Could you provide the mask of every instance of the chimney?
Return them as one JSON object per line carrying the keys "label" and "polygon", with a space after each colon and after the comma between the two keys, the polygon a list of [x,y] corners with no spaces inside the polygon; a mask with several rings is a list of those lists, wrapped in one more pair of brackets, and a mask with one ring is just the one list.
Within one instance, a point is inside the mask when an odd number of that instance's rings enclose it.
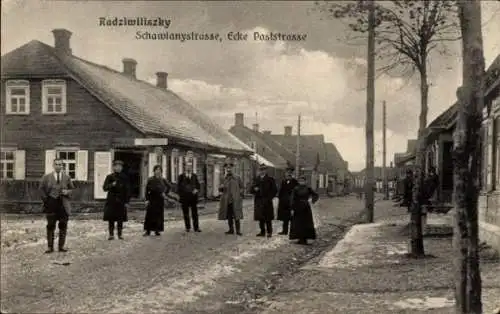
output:
{"label": "chimney", "polygon": [[259,124],[253,124],[252,127],[253,125],[253,129],[255,132],[259,132]]}
{"label": "chimney", "polygon": [[292,126],[285,126],[284,129],[284,135],[287,136],[291,136],[292,134]]}
{"label": "chimney", "polygon": [[123,72],[124,74],[133,78],[136,78],[136,69],[137,61],[133,59],[129,58],[125,58],[122,60],[123,64]]}
{"label": "chimney", "polygon": [[163,89],[167,89],[167,81],[168,73],[166,72],[157,72],[156,74],[157,78],[157,82],[156,86]]}
{"label": "chimney", "polygon": [[55,42],[54,45],[56,52],[62,54],[66,54],[71,55],[72,51],[70,47],[70,38],[72,34],[71,32],[65,29],[55,29],[53,30],[52,30],[54,37]]}
{"label": "chimney", "polygon": [[266,130],[262,132],[264,133],[262,134],[267,135],[271,135],[271,131],[267,130]]}
{"label": "chimney", "polygon": [[242,113],[235,113],[235,126],[244,126],[244,114]]}

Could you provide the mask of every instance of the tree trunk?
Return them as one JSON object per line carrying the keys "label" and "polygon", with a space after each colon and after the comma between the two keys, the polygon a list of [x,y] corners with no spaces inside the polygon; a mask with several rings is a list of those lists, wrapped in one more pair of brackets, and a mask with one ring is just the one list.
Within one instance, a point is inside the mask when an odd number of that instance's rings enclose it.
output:
{"label": "tree trunk", "polygon": [[463,88],[458,90],[459,106],[456,128],[454,134],[454,198],[456,210],[454,240],[455,258],[456,314],[482,314],[481,293],[481,279],[479,265],[478,215],[479,175],[481,161],[481,149],[477,139],[480,138],[482,114],[482,110],[484,106],[484,65],[483,44],[481,26],[481,9],[479,1],[462,0],[458,2],[462,37],[463,69]]}
{"label": "tree trunk", "polygon": [[413,199],[411,210],[410,237],[411,235],[410,255],[417,258],[425,256],[422,227],[422,210],[421,203],[422,189],[424,182],[425,141],[424,132],[427,126],[428,97],[427,66],[426,55],[422,57],[422,65],[420,71],[420,81],[421,109],[419,119],[419,126],[417,144],[414,178]]}
{"label": "tree trunk", "polygon": [[368,223],[374,222],[374,112],[375,90],[375,26],[375,10],[373,1],[368,1],[369,10],[368,21],[368,52],[367,61],[368,65],[367,82],[366,124],[366,172],[365,195],[365,203],[366,219]]}

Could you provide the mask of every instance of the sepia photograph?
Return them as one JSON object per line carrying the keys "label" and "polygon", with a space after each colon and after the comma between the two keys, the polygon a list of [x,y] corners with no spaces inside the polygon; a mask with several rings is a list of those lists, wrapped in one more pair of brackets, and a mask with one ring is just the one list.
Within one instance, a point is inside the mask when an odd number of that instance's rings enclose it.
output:
{"label": "sepia photograph", "polygon": [[0,197],[0,313],[36,313],[313,314],[500,314],[500,0],[212,1],[1,0]]}

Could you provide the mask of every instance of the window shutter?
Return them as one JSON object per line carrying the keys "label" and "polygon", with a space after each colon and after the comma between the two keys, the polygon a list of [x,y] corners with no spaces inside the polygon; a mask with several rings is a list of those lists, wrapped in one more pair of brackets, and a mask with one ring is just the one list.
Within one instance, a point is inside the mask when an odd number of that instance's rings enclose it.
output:
{"label": "window shutter", "polygon": [[175,160],[176,152],[174,151],[172,151],[170,155],[170,168],[171,182],[175,183],[177,180],[175,170]]}
{"label": "window shutter", "polygon": [[179,154],[178,163],[178,175],[182,174],[183,173],[184,157],[182,154]]}
{"label": "window shutter", "polygon": [[193,172],[194,174],[198,174],[197,169],[198,171],[198,166],[197,161],[198,163],[197,157],[193,156],[192,159],[193,168]]}
{"label": "window shutter", "polygon": [[17,150],[15,153],[15,172],[14,176],[16,180],[24,180],[25,178],[25,151],[23,150]]}
{"label": "window shutter", "polygon": [[106,199],[107,193],[103,190],[103,186],[106,176],[111,173],[112,169],[112,156],[111,152],[95,152],[94,155],[94,199]]}
{"label": "window shutter", "polygon": [[53,171],[53,162],[56,157],[56,151],[54,150],[46,150],[45,153],[45,174],[49,173]]}
{"label": "window shutter", "polygon": [[87,181],[88,179],[88,151],[86,150],[79,150],[77,153],[77,157],[76,176],[76,180],[79,181]]}
{"label": "window shutter", "polygon": [[163,174],[162,174],[165,179],[167,179],[167,155],[164,153],[162,156],[162,168]]}
{"label": "window shutter", "polygon": [[493,148],[493,123],[490,122],[487,127],[488,130],[486,144],[487,142],[487,157],[486,161],[487,163],[486,167],[487,183],[487,190],[491,192],[492,186],[492,181],[493,177],[492,173],[493,167],[493,153],[494,155]]}
{"label": "window shutter", "polygon": [[157,160],[156,156],[157,157],[156,153],[149,153],[148,164],[148,175],[149,177],[153,176],[154,173],[153,172],[154,167],[156,164]]}

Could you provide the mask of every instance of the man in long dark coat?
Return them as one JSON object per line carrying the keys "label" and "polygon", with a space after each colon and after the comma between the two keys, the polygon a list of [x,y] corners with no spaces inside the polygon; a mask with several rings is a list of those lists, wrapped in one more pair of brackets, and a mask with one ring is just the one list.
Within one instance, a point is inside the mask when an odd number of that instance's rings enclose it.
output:
{"label": "man in long dark coat", "polygon": [[287,235],[289,228],[289,224],[291,217],[291,195],[293,190],[297,184],[297,180],[293,177],[293,173],[294,169],[292,167],[288,167],[286,172],[286,176],[281,183],[278,195],[279,200],[278,209],[278,220],[282,221],[282,232],[278,233],[281,235]]}
{"label": "man in long dark coat", "polygon": [[228,222],[229,229],[225,234],[234,234],[235,232],[234,226],[236,229],[236,234],[242,236],[240,219],[243,219],[243,205],[244,189],[242,180],[232,172],[233,164],[231,163],[225,164],[226,174],[224,181],[218,189],[221,193],[219,210],[218,215],[218,220],[227,220]]}
{"label": "man in long dark coat", "polygon": [[406,175],[403,181],[403,199],[402,206],[406,207],[408,208],[408,212],[410,212],[411,207],[413,200],[412,198],[413,194],[413,187],[414,181],[413,172],[410,168],[406,171]]}
{"label": "man in long dark coat", "polygon": [[69,176],[62,171],[63,167],[63,161],[59,159],[55,159],[53,163],[54,171],[43,176],[39,189],[40,189],[43,203],[43,209],[46,214],[47,224],[47,236],[48,250],[44,253],[50,253],[54,252],[54,244],[56,224],[58,221],[59,231],[58,248],[60,252],[64,252],[68,251],[64,247],[66,238],[68,221],[71,209],[69,198],[73,189],[75,188]]}
{"label": "man in long dark coat", "polygon": [[201,232],[199,225],[198,210],[197,206],[198,202],[198,193],[200,189],[200,184],[196,174],[192,173],[192,165],[188,164],[186,167],[186,172],[180,175],[179,175],[177,183],[178,185],[178,192],[182,208],[185,225],[186,232],[189,232],[191,228],[190,213],[191,209],[191,215],[193,226],[195,232]]}
{"label": "man in long dark coat", "polygon": [[272,225],[272,220],[274,220],[274,212],[273,199],[277,193],[277,187],[274,178],[267,174],[267,167],[265,164],[261,164],[259,168],[259,175],[254,180],[252,187],[252,192],[254,195],[254,220],[259,221],[260,233],[256,236],[261,237],[266,236],[266,230],[267,232],[267,237],[271,237],[273,232]]}
{"label": "man in long dark coat", "polygon": [[123,222],[127,222],[128,218],[127,212],[131,195],[131,190],[128,176],[122,172],[123,168],[123,161],[119,160],[115,160],[113,163],[113,173],[107,176],[103,185],[103,189],[107,194],[104,212],[103,220],[108,222],[109,240],[114,240],[114,233],[115,223],[116,221],[117,233],[119,239],[123,240],[122,232],[123,228]]}

